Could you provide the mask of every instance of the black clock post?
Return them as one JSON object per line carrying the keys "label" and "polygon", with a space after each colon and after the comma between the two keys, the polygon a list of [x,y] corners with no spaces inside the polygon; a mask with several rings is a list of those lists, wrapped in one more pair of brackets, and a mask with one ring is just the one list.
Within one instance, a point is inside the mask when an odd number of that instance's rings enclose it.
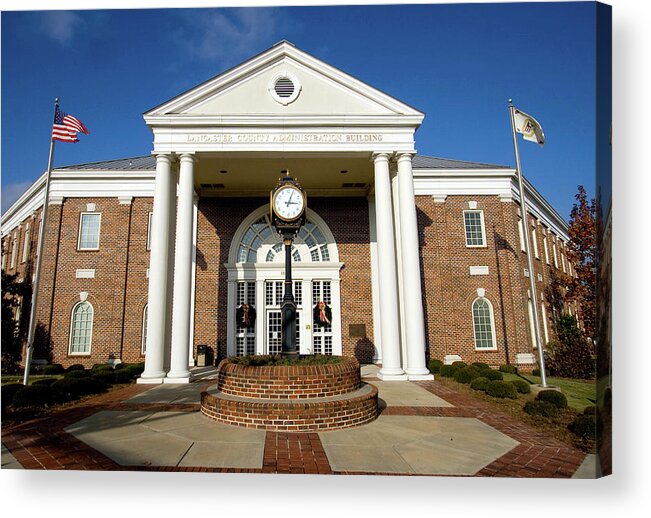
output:
{"label": "black clock post", "polygon": [[305,193],[296,179],[289,176],[288,171],[284,171],[285,175],[281,178],[276,186],[270,193],[270,215],[271,221],[277,232],[282,236],[285,249],[285,270],[284,293],[281,307],[282,325],[282,355],[295,359],[300,354],[296,342],[296,305],[293,293],[292,266],[292,245],[295,237],[305,221],[306,199]]}

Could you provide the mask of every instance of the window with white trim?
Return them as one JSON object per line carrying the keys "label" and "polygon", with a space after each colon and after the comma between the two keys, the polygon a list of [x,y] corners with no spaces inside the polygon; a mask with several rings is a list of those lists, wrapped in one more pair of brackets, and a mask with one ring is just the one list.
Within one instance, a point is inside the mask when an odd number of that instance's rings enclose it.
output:
{"label": "window with white trim", "polygon": [[558,262],[557,251],[556,240],[557,239],[553,238],[552,248],[554,264],[555,267],[558,268]]}
{"label": "window with white trim", "polygon": [[483,210],[463,210],[464,218],[464,224],[466,240],[466,247],[486,247],[486,239]]}
{"label": "window with white trim", "polygon": [[546,264],[550,264],[549,252],[548,247],[548,239],[546,235],[543,238],[543,244],[545,259]]}
{"label": "window with white trim", "polygon": [[16,232],[14,232],[12,242],[12,247],[11,258],[10,267],[11,269],[15,268],[16,264],[17,246],[17,236]]}
{"label": "window with white trim", "polygon": [[76,304],[72,311],[70,334],[70,343],[69,350],[71,355],[85,355],[90,354],[94,311],[92,305],[87,301],[83,301]]}
{"label": "window with white trim", "polygon": [[548,326],[546,309],[544,300],[541,304],[541,314],[543,325],[543,329],[544,333],[545,343],[548,343],[549,341]]}
{"label": "window with white trim", "polygon": [[151,236],[152,228],[153,212],[149,212],[148,215],[147,236],[146,250],[151,250]]}
{"label": "window with white trim", "polygon": [[536,330],[534,317],[533,306],[531,300],[528,300],[528,312],[530,331],[532,346],[533,348],[537,348]]}
{"label": "window with white trim", "polygon": [[2,245],[2,270],[4,271],[6,268],[7,257],[8,253],[7,243],[5,240]]}
{"label": "window with white trim", "polygon": [[496,349],[494,320],[493,313],[493,309],[491,304],[485,297],[479,297],[472,303],[472,310],[474,333],[475,349],[487,350],[488,349]]}
{"label": "window with white trim", "polygon": [[[236,321],[236,350],[235,352],[237,356],[252,355],[256,353],[256,334],[254,325],[246,325],[244,322]],[[256,285],[255,281],[238,281],[236,287],[236,306],[238,309],[247,307],[247,320],[251,314],[251,310],[256,311]],[[248,321],[253,324],[253,319]],[[244,311],[242,314],[244,319]]]}
{"label": "window with white trim", "polygon": [[562,268],[563,272],[566,272],[566,265],[565,256],[563,252],[561,252],[561,260]]}
{"label": "window with white trim", "polygon": [[22,258],[21,262],[24,263],[27,261],[29,253],[30,247],[30,227],[29,222],[26,226],[23,249]]}
{"label": "window with white trim", "polygon": [[523,226],[523,222],[521,218],[519,218],[518,221],[518,229],[519,233],[520,247],[522,251],[526,251],[525,244],[524,231]]}
{"label": "window with white trim", "polygon": [[100,230],[101,220],[101,213],[92,213],[81,213],[80,220],[78,246],[78,250],[95,250],[99,249]]}
{"label": "window with white trim", "polygon": [[142,326],[141,354],[144,355],[146,352],[147,330],[148,316],[148,304],[146,304],[143,309]]}
{"label": "window with white trim", "polygon": [[531,230],[531,236],[533,247],[535,258],[540,259],[539,255],[537,239],[537,234],[535,226],[533,226]]}

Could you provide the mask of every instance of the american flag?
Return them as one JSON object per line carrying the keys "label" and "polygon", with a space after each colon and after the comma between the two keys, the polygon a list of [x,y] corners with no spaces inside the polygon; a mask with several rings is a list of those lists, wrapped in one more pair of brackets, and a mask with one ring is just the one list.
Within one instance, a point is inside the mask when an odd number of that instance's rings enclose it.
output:
{"label": "american flag", "polygon": [[85,134],[89,134],[89,130],[85,127],[81,121],[75,117],[62,112],[57,105],[56,107],[52,133],[52,140],[57,140],[65,142],[78,142],[77,133],[81,132]]}

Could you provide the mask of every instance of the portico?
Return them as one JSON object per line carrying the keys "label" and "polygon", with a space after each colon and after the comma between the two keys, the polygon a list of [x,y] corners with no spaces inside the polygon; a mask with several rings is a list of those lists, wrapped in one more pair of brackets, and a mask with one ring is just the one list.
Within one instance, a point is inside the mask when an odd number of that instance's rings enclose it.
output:
{"label": "portico", "polygon": [[[312,197],[358,196],[366,198],[370,229],[369,259],[374,281],[373,316],[375,360],[383,365],[377,376],[384,380],[432,379],[425,365],[426,348],[416,209],[413,182],[414,133],[423,120],[424,114],[295,48],[291,43],[283,41],[256,57],[145,113],[144,119],[153,132],[156,172],[152,226],[145,368],[139,383],[185,383],[190,380],[189,363],[193,346],[196,246],[196,198],[213,198],[218,216],[220,200],[227,198],[263,198],[267,195],[282,170],[289,169],[307,191],[309,209]],[[266,270],[257,247],[248,267],[237,256],[228,261],[229,272]],[[318,264],[318,268],[338,283],[340,269],[347,266],[331,253]],[[341,343],[341,324],[332,326],[333,343]],[[235,302],[229,295],[229,320]],[[235,329],[231,322],[228,335],[235,337]],[[394,186],[390,171],[395,170]],[[229,353],[236,353],[231,343]]]}

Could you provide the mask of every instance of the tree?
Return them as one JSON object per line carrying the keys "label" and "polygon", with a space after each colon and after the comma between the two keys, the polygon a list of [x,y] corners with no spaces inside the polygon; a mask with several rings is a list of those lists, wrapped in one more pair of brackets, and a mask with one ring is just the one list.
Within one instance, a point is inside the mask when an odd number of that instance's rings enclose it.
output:
{"label": "tree", "polygon": [[576,277],[572,277],[568,283],[566,296],[568,300],[574,300],[578,302],[580,307],[584,331],[586,336],[593,339],[595,335],[596,267],[596,221],[597,207],[594,197],[588,202],[587,194],[583,186],[579,184],[578,192],[575,196],[577,201],[572,208],[570,215],[568,251],[568,256],[576,273]]}
{"label": "tree", "polygon": [[548,358],[546,362],[546,367],[552,376],[575,378],[591,378],[595,372],[594,351],[591,343],[578,328],[576,318],[569,315],[562,315],[557,321],[557,334],[558,340],[553,340],[548,343]]}
{"label": "tree", "polygon": [[[12,373],[18,371],[22,352],[22,347],[24,326],[19,325],[15,318],[15,311],[21,303],[31,292],[30,288],[26,282],[18,282],[17,275],[9,275],[2,271],[1,330],[2,334],[1,339],[1,356],[2,372],[7,373]],[[21,321],[24,321],[24,315],[21,315]]]}

